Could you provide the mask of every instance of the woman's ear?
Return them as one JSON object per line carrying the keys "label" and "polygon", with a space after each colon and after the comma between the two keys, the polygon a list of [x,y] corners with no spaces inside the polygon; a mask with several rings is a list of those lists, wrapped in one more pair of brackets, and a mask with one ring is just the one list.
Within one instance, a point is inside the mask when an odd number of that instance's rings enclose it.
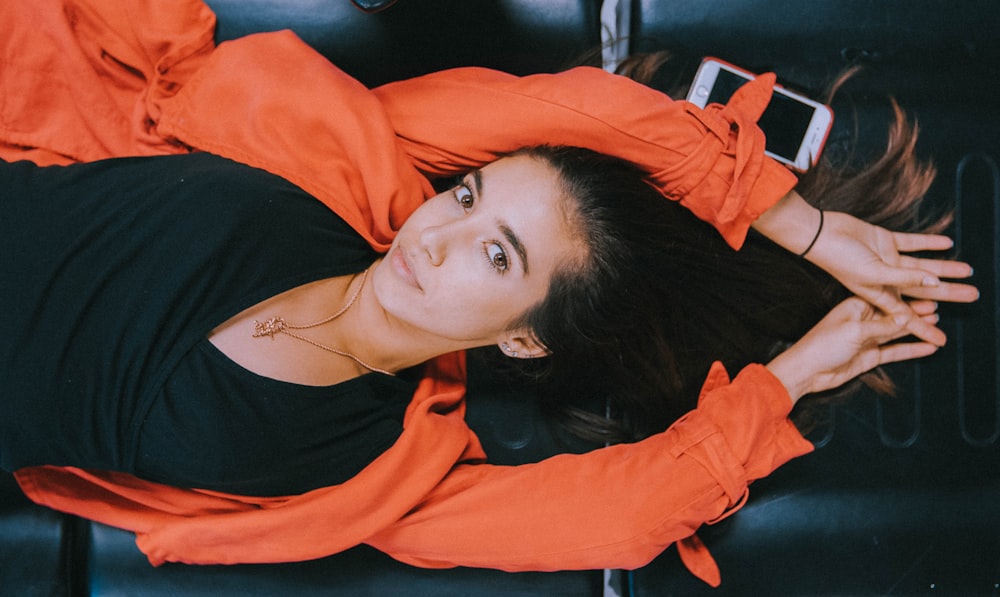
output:
{"label": "woman's ear", "polygon": [[523,330],[506,337],[499,342],[498,346],[505,355],[512,358],[537,358],[550,355],[550,351],[530,333],[523,333]]}

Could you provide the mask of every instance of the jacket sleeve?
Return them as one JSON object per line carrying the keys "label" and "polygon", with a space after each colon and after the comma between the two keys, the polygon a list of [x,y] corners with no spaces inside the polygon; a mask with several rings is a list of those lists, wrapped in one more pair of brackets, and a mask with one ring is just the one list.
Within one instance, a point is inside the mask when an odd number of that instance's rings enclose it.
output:
{"label": "jacket sleeve", "polygon": [[453,69],[383,86],[374,90],[410,155],[428,175],[448,174],[482,165],[521,147],[546,144],[577,146],[622,158],[642,168],[663,195],[679,201],[700,218],[715,226],[732,247],[740,247],[751,223],[796,185],[795,175],[763,154],[765,139],[756,122],[769,101],[775,76],[767,74],[740,89],[727,106],[712,105],[703,110],[685,101],[675,101],[661,93],[626,78],[585,66],[560,73],[518,77],[482,68]]}
{"label": "jacket sleeve", "polygon": [[751,223],[791,189],[797,180],[789,171],[764,155],[764,137],[755,122],[769,100],[773,76],[763,76],[739,90],[727,106],[714,105],[704,111],[625,78],[596,69],[580,68],[558,74],[518,77],[480,67],[452,70],[391,84],[369,91],[287,31],[250,36],[221,45],[178,93],[159,102],[157,132],[164,137],[265,169],[298,184],[344,217],[378,249],[384,249],[403,220],[432,190],[423,175],[449,174],[477,167],[521,147],[548,143],[579,146],[620,157],[641,166],[664,195],[679,201],[700,218],[715,226],[731,246],[740,247]]}
{"label": "jacket sleeve", "polygon": [[[536,464],[510,467],[478,464],[483,455],[474,437],[450,415],[421,417],[409,424],[407,434],[427,423],[430,433],[418,434],[428,451],[391,450],[382,456],[395,462],[387,467],[370,466],[363,478],[308,494],[261,503],[258,499],[172,488],[118,474],[43,467],[18,471],[17,477],[26,493],[37,503],[138,532],[137,541],[152,562],[233,563],[295,561],[323,557],[363,541],[409,564],[425,567],[476,566],[514,571],[640,567],[677,541],[686,564],[701,578],[718,585],[718,570],[693,533],[701,525],[728,515],[744,504],[750,481],[765,476],[788,460],[812,449],[787,419],[791,403],[782,385],[759,364],[744,369],[731,384],[721,365],[713,366],[697,408],[664,432],[635,444],[619,445],[580,455],[561,455]],[[397,514],[376,525],[370,504],[400,506],[413,485],[401,482],[413,474],[438,479]],[[429,461],[450,458],[441,441],[453,442],[457,454],[468,440],[461,463],[437,475]]]}
{"label": "jacket sleeve", "polygon": [[581,455],[560,455],[536,464],[509,467],[478,464],[460,465],[410,514],[366,542],[405,562],[426,567],[465,566],[497,568],[510,571],[641,567],[673,543],[690,537],[700,525],[723,517],[744,504],[750,482],[767,475],[786,461],[813,449],[786,417],[792,405],[783,386],[761,365],[750,365],[731,383],[720,364],[713,366],[697,408],[665,431],[638,443],[613,446]]}
{"label": "jacket sleeve", "polygon": [[260,168],[289,180],[320,200],[349,224],[378,251],[386,251],[400,225],[434,190],[399,145],[391,122],[370,90],[329,62],[290,31],[251,35],[219,45],[202,67],[176,94],[158,104],[157,131],[162,137]]}
{"label": "jacket sleeve", "polygon": [[51,0],[44,2],[0,2],[0,130],[0,158],[10,161],[27,158],[41,165],[70,163],[125,156],[154,155],[188,151],[156,133],[157,103],[173,95],[212,52],[215,17],[208,7],[198,0]]}

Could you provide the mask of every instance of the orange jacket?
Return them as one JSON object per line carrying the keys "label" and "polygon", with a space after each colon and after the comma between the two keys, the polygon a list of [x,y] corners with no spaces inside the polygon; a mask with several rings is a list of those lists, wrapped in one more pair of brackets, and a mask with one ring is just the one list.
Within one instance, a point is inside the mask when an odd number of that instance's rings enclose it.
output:
{"label": "orange jacket", "polygon": [[[746,88],[727,106],[700,110],[614,75],[589,68],[520,78],[482,69],[459,69],[367,90],[287,32],[252,36],[213,48],[214,15],[198,0],[65,1],[2,3],[0,13],[0,158],[56,165],[119,156],[206,150],[268,170],[296,183],[338,212],[377,248],[386,248],[399,224],[432,192],[426,177],[480,165],[521,146],[545,143],[583,146],[629,159],[648,171],[655,186],[718,228],[732,246],[739,247],[751,222],[793,186],[795,177],[762,155],[764,138],[754,123],[769,98],[771,78]],[[279,562],[318,558],[365,542],[405,562],[427,567],[476,566],[515,571],[639,567],[679,540],[682,557],[695,574],[716,585],[719,572],[693,533],[700,525],[733,512],[745,502],[748,483],[812,448],[786,419],[791,404],[782,385],[761,365],[748,366],[731,383],[719,364],[710,371],[697,408],[664,432],[637,443],[515,467],[489,465],[478,440],[464,422],[462,354],[436,358],[410,404],[399,441],[356,477],[343,484],[285,498],[259,498],[161,486],[118,473],[51,467],[24,469],[15,473],[25,493],[38,503],[136,532],[138,545],[154,565],[167,561],[198,563]]]}

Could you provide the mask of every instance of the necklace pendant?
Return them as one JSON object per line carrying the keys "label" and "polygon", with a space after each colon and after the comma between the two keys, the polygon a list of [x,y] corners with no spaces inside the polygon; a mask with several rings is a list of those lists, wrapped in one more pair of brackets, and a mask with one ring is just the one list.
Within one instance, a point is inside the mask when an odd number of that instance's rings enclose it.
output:
{"label": "necklace pendant", "polygon": [[280,317],[272,317],[262,322],[254,320],[254,330],[252,337],[256,338],[268,336],[273,340],[275,334],[283,332],[287,325],[284,319]]}

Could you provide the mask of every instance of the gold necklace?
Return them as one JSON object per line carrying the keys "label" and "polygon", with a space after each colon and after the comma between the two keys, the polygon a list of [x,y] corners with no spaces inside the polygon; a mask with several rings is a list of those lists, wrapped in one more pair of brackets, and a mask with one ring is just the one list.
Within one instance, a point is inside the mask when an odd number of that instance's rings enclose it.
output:
{"label": "gold necklace", "polygon": [[253,338],[269,337],[273,340],[275,335],[281,333],[329,352],[351,359],[364,368],[374,372],[392,376],[392,372],[372,366],[353,354],[318,342],[289,330],[301,330],[320,326],[335,320],[344,314],[355,304],[363,289],[368,275],[368,270],[365,270],[362,275],[361,283],[346,305],[332,315],[320,321],[303,325],[296,325],[288,323],[280,316],[272,317],[262,322],[257,320],[254,321],[254,330],[252,334]]}

